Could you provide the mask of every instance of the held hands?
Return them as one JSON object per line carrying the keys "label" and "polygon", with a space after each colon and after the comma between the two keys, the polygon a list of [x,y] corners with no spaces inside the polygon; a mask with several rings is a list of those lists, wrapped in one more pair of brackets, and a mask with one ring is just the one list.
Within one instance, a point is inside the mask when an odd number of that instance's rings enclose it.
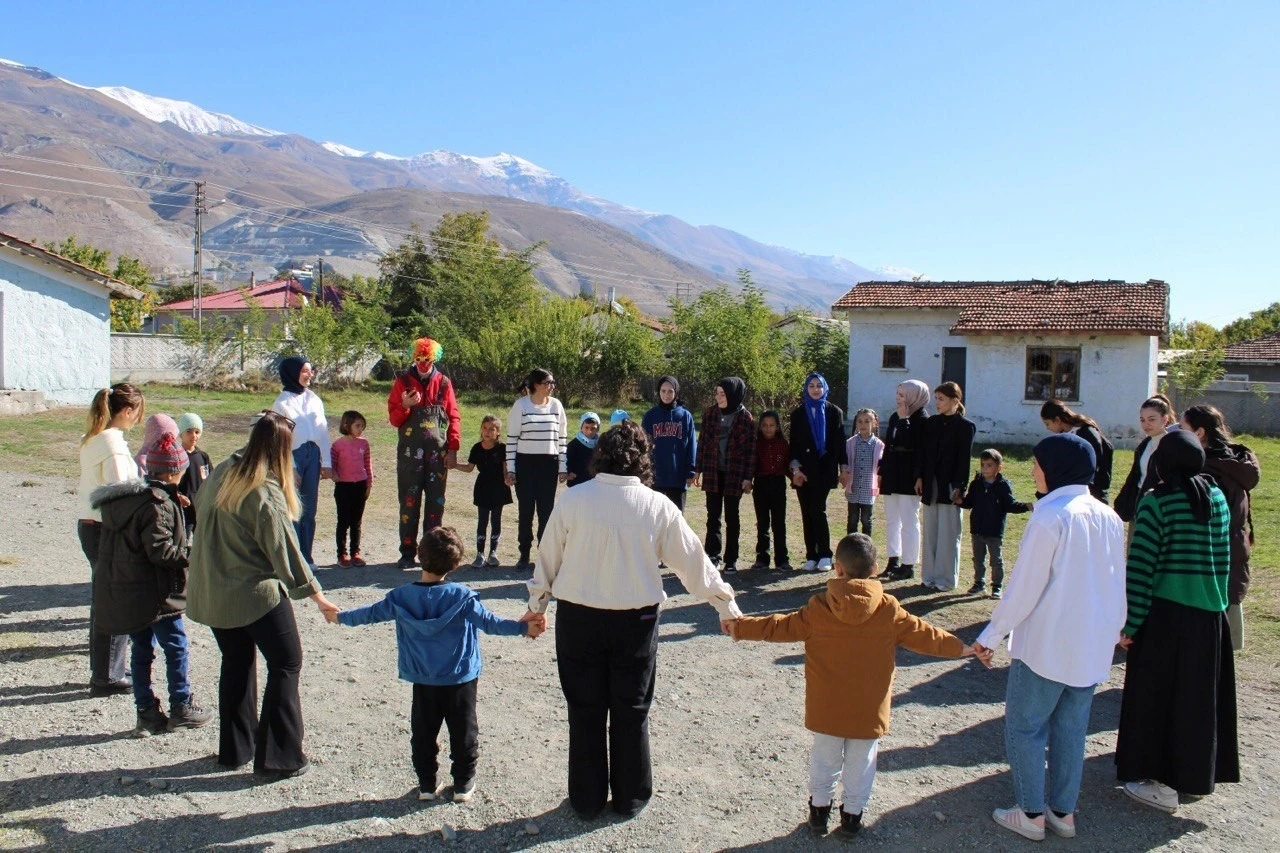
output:
{"label": "held hands", "polygon": [[337,616],[340,612],[340,608],[328,601],[322,592],[318,592],[309,597],[315,602],[321,613],[329,623],[337,623]]}
{"label": "held hands", "polygon": [[566,472],[562,472],[558,474],[558,482],[562,484],[568,481],[569,476]]}
{"label": "held hands", "polygon": [[746,494],[751,493],[753,485],[752,480],[748,479],[743,481],[743,493]]}
{"label": "held hands", "polygon": [[962,504],[964,496],[963,490],[957,488],[952,490],[951,495],[951,502],[956,505]]}
{"label": "held hands", "polygon": [[535,639],[547,630],[547,622],[545,614],[531,611],[527,611],[518,621],[522,623],[527,623],[528,625],[526,636],[530,639]]}
{"label": "held hands", "polygon": [[334,470],[330,467],[322,467],[320,471],[320,478],[330,480],[334,479]]}
{"label": "held hands", "polygon": [[514,487],[516,484],[516,476],[514,472],[507,472],[505,476],[505,484],[509,487]]}
{"label": "held hands", "polygon": [[978,643],[971,645],[966,645],[962,651],[962,656],[975,656],[986,668],[991,669],[994,651]]}
{"label": "held hands", "polygon": [[721,620],[720,624],[722,633],[733,638],[736,643],[737,639],[736,632],[737,620],[735,619],[731,619],[727,620]]}
{"label": "held hands", "polygon": [[1133,643],[1133,638],[1121,633],[1117,644],[1123,649],[1127,651]]}
{"label": "held hands", "polygon": [[797,488],[803,486],[807,480],[807,478],[799,468],[792,468],[791,470],[792,482]]}
{"label": "held hands", "polygon": [[701,484],[701,474],[695,474],[693,478],[689,481],[689,485],[694,488],[700,488]]}
{"label": "held hands", "polygon": [[917,496],[923,496],[923,480],[919,477],[914,484],[914,491]]}

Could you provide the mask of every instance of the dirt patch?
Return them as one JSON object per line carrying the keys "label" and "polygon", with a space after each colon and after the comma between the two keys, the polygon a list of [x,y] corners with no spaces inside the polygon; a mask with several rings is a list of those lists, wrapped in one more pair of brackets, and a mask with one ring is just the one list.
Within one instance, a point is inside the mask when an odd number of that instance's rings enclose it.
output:
{"label": "dirt patch", "polygon": [[[809,734],[802,728],[803,652],[799,645],[733,644],[718,634],[715,613],[669,581],[661,631],[657,693],[651,724],[657,793],[649,808],[634,820],[578,821],[564,803],[567,729],[556,673],[553,633],[535,642],[486,636],[480,691],[481,758],[478,795],[468,804],[417,802],[408,752],[409,688],[396,679],[393,629],[388,625],[349,629],[326,626],[310,604],[297,607],[304,645],[303,702],[312,772],[298,779],[264,786],[248,772],[215,772],[216,727],[134,740],[131,698],[89,699],[85,688],[88,570],[74,538],[75,500],[68,480],[42,476],[40,485],[19,489],[22,475],[0,473],[0,492],[6,499],[0,553],[21,558],[0,571],[0,849],[109,850],[181,850],[225,846],[240,850],[415,850],[454,847],[476,850],[809,850],[814,845],[804,828]],[[1003,754],[1004,669],[987,672],[971,662],[935,661],[903,652],[899,660],[893,729],[882,741],[879,773],[860,847],[878,850],[1018,850],[1029,845],[992,824],[990,810],[1013,802]],[[1280,764],[1280,694],[1255,682],[1242,683],[1239,694],[1243,784],[1229,786],[1168,816],[1131,803],[1115,787],[1112,760],[1123,670],[1118,664],[1093,705],[1076,850],[1280,850],[1276,767]],[[345,607],[368,603],[411,577],[392,568],[394,537],[381,514],[369,526],[369,568],[320,572],[331,599]],[[746,572],[734,579],[745,611],[758,613],[799,606],[820,582],[815,576]],[[992,605],[986,601],[902,594],[909,608],[972,640]],[[509,568],[460,571],[493,610],[509,617],[523,612],[523,579]],[[216,704],[218,653],[208,628],[190,625],[192,678],[199,701]],[[447,517],[467,533],[472,525],[469,502],[458,500]],[[1053,838],[1045,846],[1071,846]]]}

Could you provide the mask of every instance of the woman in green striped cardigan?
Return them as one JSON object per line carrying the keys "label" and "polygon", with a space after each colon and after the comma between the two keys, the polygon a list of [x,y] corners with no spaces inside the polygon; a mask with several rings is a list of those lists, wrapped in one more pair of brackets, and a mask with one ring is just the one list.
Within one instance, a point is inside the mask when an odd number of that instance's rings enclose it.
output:
{"label": "woman in green striped cardigan", "polygon": [[1172,814],[1179,805],[1179,793],[1202,796],[1213,792],[1216,782],[1239,782],[1234,663],[1226,614],[1230,565],[1228,506],[1222,492],[1203,472],[1205,453],[1192,433],[1177,431],[1165,435],[1151,458],[1143,495],[1138,501],[1127,565],[1128,621],[1122,630],[1121,645],[1129,650],[1116,753],[1117,775],[1129,797]]}

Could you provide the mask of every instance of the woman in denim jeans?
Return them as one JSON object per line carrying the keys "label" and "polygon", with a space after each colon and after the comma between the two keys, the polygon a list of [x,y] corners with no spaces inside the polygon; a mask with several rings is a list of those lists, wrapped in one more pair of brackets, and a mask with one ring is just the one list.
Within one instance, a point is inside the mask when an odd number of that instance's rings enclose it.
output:
{"label": "woman in denim jeans", "polygon": [[[1005,738],[1016,800],[1014,807],[994,810],[993,818],[1000,826],[1033,840],[1042,840],[1047,828],[1063,838],[1076,836],[1074,816],[1082,774],[1087,726],[1095,686],[1108,678],[1115,645],[1126,618],[1126,573],[1123,523],[1112,509],[1091,496],[1088,488],[1094,474],[1095,456],[1087,442],[1072,433],[1050,435],[1035,446],[1033,474],[1038,492],[1046,495],[1034,504],[1006,590],[974,647],[981,658],[1012,633],[1005,717]],[[1046,786],[1046,745],[1048,749],[1048,781]]]}

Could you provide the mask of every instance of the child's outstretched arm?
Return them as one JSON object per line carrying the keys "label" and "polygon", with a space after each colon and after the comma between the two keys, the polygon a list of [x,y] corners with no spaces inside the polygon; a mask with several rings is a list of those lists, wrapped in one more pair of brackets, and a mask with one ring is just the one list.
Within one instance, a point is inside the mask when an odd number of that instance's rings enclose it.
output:
{"label": "child's outstretched arm", "polygon": [[500,617],[488,610],[477,597],[472,599],[471,606],[465,617],[480,630],[488,634],[510,636],[527,636],[535,637],[545,629],[545,618],[540,614],[526,622]]}
{"label": "child's outstretched arm", "polygon": [[799,610],[791,613],[759,617],[744,616],[729,622],[729,628],[735,641],[750,640],[773,642],[797,642],[807,640],[813,631],[808,612],[811,605],[807,604]]}
{"label": "child's outstretched arm", "polygon": [[334,614],[332,618],[326,612],[326,618],[330,623],[351,626],[356,626],[389,621],[393,621],[395,617],[395,611],[388,598],[384,598],[375,604],[351,610],[341,610]]}
{"label": "child's outstretched arm", "polygon": [[965,644],[956,636],[925,621],[903,609],[899,606],[895,621],[898,644],[912,651],[936,657],[957,658],[973,653],[973,649]]}

